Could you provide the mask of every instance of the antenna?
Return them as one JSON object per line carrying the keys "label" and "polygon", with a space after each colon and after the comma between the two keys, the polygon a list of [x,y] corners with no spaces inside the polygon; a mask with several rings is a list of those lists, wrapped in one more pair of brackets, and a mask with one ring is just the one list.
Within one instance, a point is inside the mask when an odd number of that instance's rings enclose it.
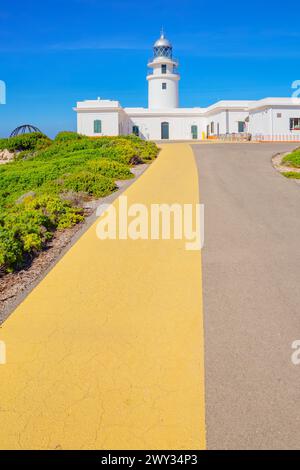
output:
{"label": "antenna", "polygon": [[161,30],[161,36],[163,39],[164,35],[164,29],[162,25]]}

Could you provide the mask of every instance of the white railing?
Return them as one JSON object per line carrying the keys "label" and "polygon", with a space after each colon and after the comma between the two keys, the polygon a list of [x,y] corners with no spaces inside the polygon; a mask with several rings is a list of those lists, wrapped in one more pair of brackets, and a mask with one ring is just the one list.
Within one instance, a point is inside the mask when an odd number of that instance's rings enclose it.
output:
{"label": "white railing", "polygon": [[272,135],[264,134],[253,134],[252,136],[252,140],[254,141],[269,142],[300,142],[300,133],[289,133],[287,134],[270,134]]}
{"label": "white railing", "polygon": [[249,141],[251,140],[251,134],[245,133],[230,133],[226,134],[220,134],[219,136],[215,135],[213,136],[209,136],[209,138],[216,139],[224,141],[234,142]]}

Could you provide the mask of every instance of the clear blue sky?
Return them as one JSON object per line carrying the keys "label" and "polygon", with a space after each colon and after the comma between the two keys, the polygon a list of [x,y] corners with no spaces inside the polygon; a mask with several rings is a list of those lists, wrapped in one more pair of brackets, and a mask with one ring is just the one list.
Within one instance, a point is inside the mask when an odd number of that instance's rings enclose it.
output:
{"label": "clear blue sky", "polygon": [[205,106],[221,99],[257,99],[269,96],[291,96],[291,82],[300,78],[300,32],[297,5],[289,0],[282,3],[270,1],[240,1],[163,0],[136,1],[132,0],[63,0],[39,1],[33,0],[6,2],[2,0],[0,11],[0,79],[5,81],[7,86],[7,105],[0,105],[0,136],[5,136],[18,125],[25,123],[34,124],[52,137],[59,130],[75,130],[76,120],[72,108],[77,100],[103,98],[119,99],[123,106],[147,106],[146,62],[151,55],[152,44],[158,36],[162,25],[174,48],[174,54],[180,61],[180,106]]}

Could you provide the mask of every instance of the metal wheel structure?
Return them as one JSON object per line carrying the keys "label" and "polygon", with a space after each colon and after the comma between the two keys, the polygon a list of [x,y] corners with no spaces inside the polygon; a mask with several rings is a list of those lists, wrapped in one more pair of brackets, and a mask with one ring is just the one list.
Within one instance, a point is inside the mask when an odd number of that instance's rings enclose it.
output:
{"label": "metal wheel structure", "polygon": [[22,134],[29,133],[37,132],[41,133],[41,131],[36,127],[32,125],[28,124],[24,124],[24,125],[19,126],[11,132],[10,137],[14,137]]}

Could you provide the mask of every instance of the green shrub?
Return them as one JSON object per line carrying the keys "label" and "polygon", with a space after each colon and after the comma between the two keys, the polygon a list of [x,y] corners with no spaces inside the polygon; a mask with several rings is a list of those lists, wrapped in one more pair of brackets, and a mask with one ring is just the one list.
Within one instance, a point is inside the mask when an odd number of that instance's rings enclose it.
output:
{"label": "green shrub", "polygon": [[103,197],[109,194],[116,189],[116,185],[112,179],[90,171],[83,170],[83,171],[69,175],[64,182],[64,187],[71,190],[78,192],[83,192],[96,197]]}
{"label": "green shrub", "polygon": [[22,150],[24,151],[20,151],[16,153],[15,153],[14,157],[14,161],[26,160],[34,156],[35,155],[35,151],[31,150]]}
{"label": "green shrub", "polygon": [[134,135],[130,135],[128,136],[124,136],[121,138],[125,139],[131,143],[135,149],[139,157],[144,161],[148,161],[152,160],[158,156],[159,150],[157,146],[154,142],[150,141],[143,140],[138,137]]}
{"label": "green shrub", "polygon": [[71,227],[84,220],[84,217],[77,212],[71,209],[60,215],[56,228],[59,230],[63,230]]}
{"label": "green shrub", "polygon": [[7,149],[11,151],[37,150],[47,147],[51,144],[51,140],[47,136],[43,134],[38,132],[23,134],[13,137],[4,139],[0,139],[0,149]]}
{"label": "green shrub", "polygon": [[63,142],[77,140],[83,139],[86,137],[82,135],[72,131],[62,131],[57,134],[54,140],[56,141],[54,142]]}
{"label": "green shrub", "polygon": [[68,201],[63,201],[57,197],[43,196],[38,198],[26,201],[22,204],[16,205],[8,212],[2,215],[0,221],[0,267],[1,271],[11,271],[22,266],[26,254],[31,257],[38,253],[53,236],[54,230],[59,229],[64,229],[72,226],[83,220],[82,210],[72,207]]}
{"label": "green shrub", "polygon": [[153,142],[143,140],[136,136],[132,135],[128,136],[106,137],[90,138],[94,143],[95,148],[107,149],[108,153],[108,158],[115,158],[116,153],[119,161],[128,164],[136,164],[152,160],[158,155],[159,150],[155,143]]}
{"label": "green shrub", "polygon": [[86,166],[88,170],[106,176],[110,178],[119,179],[128,179],[134,176],[130,170],[127,165],[114,161],[102,158],[104,159],[97,159],[88,161]]}
{"label": "green shrub", "polygon": [[0,225],[0,272],[9,272],[13,270],[13,266],[15,266],[20,263],[23,257],[23,252],[21,240],[15,238],[13,233],[5,228],[5,227]]}
{"label": "green shrub", "polygon": [[300,179],[300,172],[295,172],[289,171],[291,172],[282,172],[283,175],[288,178],[295,179]]}
{"label": "green shrub", "polygon": [[1,138],[0,141],[0,150],[8,149],[9,145],[8,144],[9,139],[7,138]]}
{"label": "green shrub", "polygon": [[[133,178],[129,165],[152,160],[157,156],[158,149],[154,143],[143,141],[135,136],[106,137],[92,138],[69,132],[58,133],[53,142],[41,133],[26,134],[9,139],[0,139],[0,148],[18,151],[16,160],[0,166],[0,272],[18,269],[27,260],[43,249],[55,230],[63,230],[83,220],[82,212],[77,206],[85,198],[106,196],[116,189],[115,180]],[[32,193],[32,197],[23,197],[28,193]]]}
{"label": "green shrub", "polygon": [[300,151],[298,148],[291,153],[287,155],[282,159],[282,163],[287,164],[285,165],[293,167],[297,168],[300,168]]}
{"label": "green shrub", "polygon": [[25,252],[35,251],[39,251],[42,249],[43,243],[42,238],[36,233],[28,233],[23,236],[22,239],[23,244],[23,248]]}

